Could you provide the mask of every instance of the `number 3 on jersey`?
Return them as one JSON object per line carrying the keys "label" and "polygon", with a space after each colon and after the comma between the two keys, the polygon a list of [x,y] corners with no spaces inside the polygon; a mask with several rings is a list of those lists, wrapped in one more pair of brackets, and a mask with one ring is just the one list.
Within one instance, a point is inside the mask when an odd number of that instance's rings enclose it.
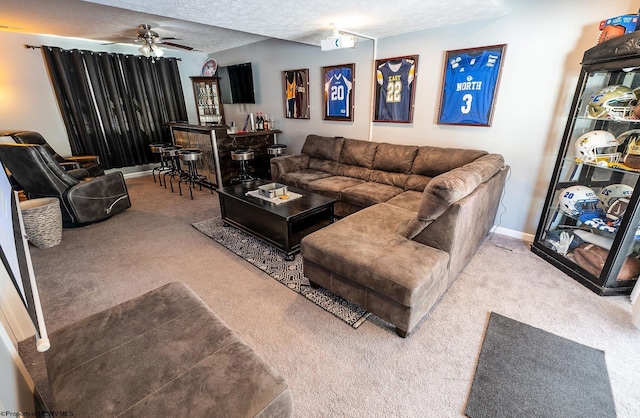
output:
{"label": "number 3 on jersey", "polygon": [[470,94],[465,94],[462,98],[464,104],[460,109],[463,114],[467,114],[471,111],[471,107],[473,99],[473,96]]}

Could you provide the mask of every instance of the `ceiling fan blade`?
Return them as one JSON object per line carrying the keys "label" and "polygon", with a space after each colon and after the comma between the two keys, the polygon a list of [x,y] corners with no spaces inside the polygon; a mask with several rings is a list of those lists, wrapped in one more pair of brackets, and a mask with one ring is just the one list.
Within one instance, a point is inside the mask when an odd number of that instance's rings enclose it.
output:
{"label": "ceiling fan blade", "polygon": [[191,51],[195,49],[192,47],[174,43],[172,42],[167,42],[165,41],[161,44],[167,46],[181,49]]}

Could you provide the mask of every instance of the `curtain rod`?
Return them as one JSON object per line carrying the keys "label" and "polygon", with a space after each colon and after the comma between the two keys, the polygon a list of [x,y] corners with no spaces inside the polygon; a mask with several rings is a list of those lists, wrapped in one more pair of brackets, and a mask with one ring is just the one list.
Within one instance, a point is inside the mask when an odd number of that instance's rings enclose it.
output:
{"label": "curtain rod", "polygon": [[[43,46],[30,45],[26,44],[24,45],[25,49],[41,49]],[[178,61],[179,61],[183,60],[180,58],[174,57],[170,57],[165,59],[174,59]],[[134,56],[133,54],[126,54],[124,55],[129,55]],[[160,59],[156,57],[155,57],[154,59]],[[89,51],[91,52],[95,52],[97,51]],[[106,52],[104,53],[108,53],[110,52]],[[101,53],[102,52],[97,52],[99,53]]]}

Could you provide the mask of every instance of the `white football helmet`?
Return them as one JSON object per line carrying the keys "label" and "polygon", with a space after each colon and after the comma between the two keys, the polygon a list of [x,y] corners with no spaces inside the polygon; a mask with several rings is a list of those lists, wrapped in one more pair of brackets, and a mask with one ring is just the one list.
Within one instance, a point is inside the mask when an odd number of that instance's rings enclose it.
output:
{"label": "white football helmet", "polygon": [[597,195],[601,202],[602,206],[605,211],[617,200],[621,198],[625,198],[629,199],[633,193],[633,189],[631,186],[624,184],[611,184],[601,189],[597,194]]}
{"label": "white football helmet", "polygon": [[559,202],[559,208],[568,215],[572,217],[577,218],[585,212],[593,212],[597,211],[597,206],[600,201],[594,191],[588,187],[580,185],[568,187],[562,190],[558,198]]}
{"label": "white football helmet", "polygon": [[616,151],[619,145],[614,135],[608,131],[602,130],[593,130],[582,135],[575,141],[575,157],[578,162],[588,163],[606,166],[610,163],[614,163],[620,161],[621,153]]}
{"label": "white football helmet", "polygon": [[622,119],[628,118],[634,115],[632,111],[638,100],[633,90],[628,87],[621,85],[610,85],[598,91],[590,96],[587,106],[587,117],[594,118],[599,118]]}

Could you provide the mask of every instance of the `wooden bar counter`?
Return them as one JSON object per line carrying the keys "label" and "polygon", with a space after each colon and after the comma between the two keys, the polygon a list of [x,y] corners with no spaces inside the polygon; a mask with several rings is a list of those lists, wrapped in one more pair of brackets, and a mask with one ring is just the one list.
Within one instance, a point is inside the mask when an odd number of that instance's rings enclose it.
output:
{"label": "wooden bar counter", "polygon": [[211,125],[205,126],[180,123],[175,123],[170,125],[173,140],[176,145],[180,145],[186,148],[196,148],[203,151],[203,158],[198,164],[198,173],[207,177],[206,185],[216,189],[230,185],[230,181],[238,176],[240,172],[240,166],[237,161],[231,160],[231,152],[238,149],[250,150],[254,152],[255,158],[249,162],[249,171],[252,176],[265,179],[269,179],[268,171],[271,157],[267,152],[267,146],[277,144],[277,134],[283,132],[279,130],[267,130],[227,134],[227,125]]}

